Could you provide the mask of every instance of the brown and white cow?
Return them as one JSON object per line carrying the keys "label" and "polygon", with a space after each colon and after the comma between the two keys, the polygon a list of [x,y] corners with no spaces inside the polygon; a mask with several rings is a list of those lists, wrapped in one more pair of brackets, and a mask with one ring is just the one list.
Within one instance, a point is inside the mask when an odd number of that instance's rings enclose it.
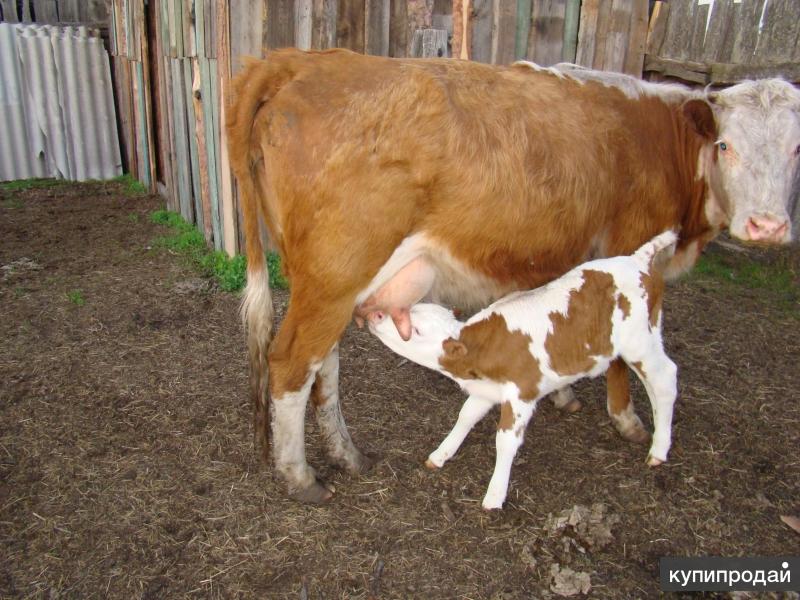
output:
{"label": "brown and white cow", "polygon": [[[407,334],[409,307],[422,298],[479,309],[511,291],[534,288],[557,277],[588,258],[628,254],[662,230],[679,229],[680,241],[668,273],[676,274],[691,267],[703,246],[725,226],[739,239],[775,244],[791,240],[788,201],[800,143],[800,92],[782,80],[750,81],[712,95],[579,69],[543,70],[528,64],[500,67],[455,60],[405,60],[363,56],[342,50],[308,52],[281,50],[248,63],[235,80],[227,127],[231,160],[240,188],[247,245],[248,281],[242,307],[249,343],[256,433],[266,457],[270,423],[276,468],[296,499],[325,502],[331,495],[305,459],[304,413],[310,396],[332,461],[356,472],[371,462],[355,448],[340,412],[338,392],[338,341],[357,307],[388,312]],[[272,344],[272,303],[258,221],[260,214],[279,250],[292,287],[287,315]],[[608,373],[608,404],[612,417],[628,410],[628,373],[623,363],[615,362]],[[624,434],[635,439],[643,430],[638,419]]]}

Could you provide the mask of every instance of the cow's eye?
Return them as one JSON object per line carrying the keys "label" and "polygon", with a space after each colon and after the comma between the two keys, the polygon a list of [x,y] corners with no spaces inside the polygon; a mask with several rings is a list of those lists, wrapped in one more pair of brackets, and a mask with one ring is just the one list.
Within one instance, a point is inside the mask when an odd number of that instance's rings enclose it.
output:
{"label": "cow's eye", "polygon": [[727,151],[728,147],[727,143],[725,142],[720,142],[719,145],[720,150],[724,152]]}

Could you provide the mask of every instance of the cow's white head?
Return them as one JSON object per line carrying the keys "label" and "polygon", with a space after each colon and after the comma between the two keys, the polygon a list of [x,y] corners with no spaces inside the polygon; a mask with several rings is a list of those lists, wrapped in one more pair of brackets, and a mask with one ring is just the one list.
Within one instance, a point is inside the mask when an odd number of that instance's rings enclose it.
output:
{"label": "cow's white head", "polygon": [[714,117],[714,123],[704,122],[697,101],[691,101],[684,107],[699,133],[715,143],[715,151],[707,156],[703,168],[709,184],[711,196],[705,212],[711,222],[729,226],[730,234],[742,240],[772,244],[788,243],[792,237],[791,215],[794,183],[800,164],[800,91],[780,78],[745,82],[721,91],[708,93],[707,97]]}

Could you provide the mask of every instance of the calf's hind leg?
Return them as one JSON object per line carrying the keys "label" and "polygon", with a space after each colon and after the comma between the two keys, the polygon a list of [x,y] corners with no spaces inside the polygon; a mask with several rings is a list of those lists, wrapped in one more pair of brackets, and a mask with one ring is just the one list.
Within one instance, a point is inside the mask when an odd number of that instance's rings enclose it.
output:
{"label": "calf's hind leg", "polygon": [[618,358],[612,361],[606,374],[607,390],[607,410],[613,424],[622,437],[632,442],[644,444],[649,440],[650,436],[637,414],[631,401],[628,367],[624,361]]}
{"label": "calf's hind leg", "polygon": [[654,427],[653,439],[647,459],[647,464],[651,466],[658,466],[667,460],[667,455],[671,445],[671,428],[674,404],[677,397],[677,366],[664,352],[660,345],[652,351],[648,357],[637,363],[633,363],[634,370],[643,383],[652,406]]}

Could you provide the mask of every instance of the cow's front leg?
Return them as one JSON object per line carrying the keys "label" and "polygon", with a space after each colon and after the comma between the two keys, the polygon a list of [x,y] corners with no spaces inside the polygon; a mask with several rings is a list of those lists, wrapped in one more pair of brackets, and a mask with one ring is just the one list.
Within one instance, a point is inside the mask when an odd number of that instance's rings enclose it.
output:
{"label": "cow's front leg", "polygon": [[502,403],[501,408],[501,415],[496,436],[496,462],[494,471],[482,504],[483,510],[501,509],[507,494],[512,464],[517,451],[523,441],[526,428],[535,408],[535,402],[528,402],[516,399]]}
{"label": "cow's front leg", "polygon": [[342,467],[355,474],[368,470],[374,464],[374,460],[364,455],[355,447],[350,436],[340,408],[338,384],[339,378],[339,353],[337,344],[326,357],[317,373],[315,382],[312,388],[311,396],[315,409],[317,422],[326,444],[329,457],[332,463]]}
{"label": "cow's front leg", "polygon": [[425,463],[427,467],[432,469],[439,468],[457,452],[464,440],[475,424],[483,418],[495,403],[480,397],[470,395],[463,404],[456,423],[453,428],[436,450],[431,453]]}

